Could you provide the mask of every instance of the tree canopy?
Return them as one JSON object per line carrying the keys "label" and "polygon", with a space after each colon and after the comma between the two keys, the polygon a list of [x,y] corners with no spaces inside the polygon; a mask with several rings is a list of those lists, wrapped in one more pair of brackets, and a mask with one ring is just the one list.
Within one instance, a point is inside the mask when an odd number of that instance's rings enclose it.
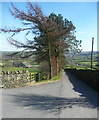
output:
{"label": "tree canopy", "polygon": [[[22,57],[25,58],[31,56],[35,54],[36,56],[36,60],[40,62],[45,61],[48,63],[49,69],[49,78],[50,78],[57,75],[64,65],[65,57],[64,53],[67,51],[73,50],[74,51],[80,51],[79,47],[81,44],[81,40],[76,40],[75,33],[75,27],[72,22],[66,19],[65,20],[61,14],[56,15],[55,13],[51,13],[49,16],[45,16],[42,11],[39,5],[31,3],[27,3],[27,12],[22,11],[20,10],[12,4],[12,9],[10,9],[10,11],[12,15],[13,16],[21,21],[24,26],[25,27],[19,28],[9,29],[5,28],[1,28],[0,30],[5,33],[11,33],[11,35],[9,39],[8,40],[10,43],[11,44],[18,48],[24,48],[24,50],[23,51],[14,53],[14,54],[18,54],[19,53],[21,58]],[[24,35],[28,36],[31,32],[33,34],[33,38],[30,39],[26,38],[26,42],[24,43],[21,42],[13,38],[17,33],[21,33],[22,31],[26,31],[26,34]]]}

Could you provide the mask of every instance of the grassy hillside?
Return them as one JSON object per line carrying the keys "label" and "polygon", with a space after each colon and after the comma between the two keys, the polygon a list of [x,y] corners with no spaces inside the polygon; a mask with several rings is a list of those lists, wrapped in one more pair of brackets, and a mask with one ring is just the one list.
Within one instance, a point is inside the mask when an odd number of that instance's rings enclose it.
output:
{"label": "grassy hillside", "polygon": [[[91,52],[83,52],[74,54],[73,52],[66,54],[66,66],[65,67],[73,68],[84,69],[90,69],[91,65]],[[93,52],[93,67],[94,69],[98,69],[98,67],[96,65],[98,64],[99,58],[99,52]]]}

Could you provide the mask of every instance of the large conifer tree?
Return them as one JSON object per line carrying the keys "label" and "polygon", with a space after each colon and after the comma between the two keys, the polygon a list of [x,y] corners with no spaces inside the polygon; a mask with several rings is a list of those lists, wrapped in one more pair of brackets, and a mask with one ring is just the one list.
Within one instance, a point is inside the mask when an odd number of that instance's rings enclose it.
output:
{"label": "large conifer tree", "polygon": [[[28,57],[34,54],[36,55],[36,60],[40,62],[45,61],[48,63],[49,67],[49,75],[51,79],[54,76],[58,75],[59,72],[63,66],[64,61],[65,59],[64,52],[70,49],[76,48],[74,49],[79,50],[78,44],[79,46],[81,42],[81,41],[76,40],[76,39],[75,35],[74,37],[75,27],[72,22],[67,20],[68,19],[62,19],[64,18],[60,15],[62,14],[57,15],[53,13],[52,12],[49,16],[45,16],[42,11],[40,7],[37,4],[27,3],[27,12],[22,11],[18,9],[12,4],[12,10],[10,9],[11,14],[16,18],[17,18],[23,22],[21,23],[25,26],[22,28],[16,28],[12,29],[2,28],[1,31],[7,33],[5,32],[11,33],[11,37],[9,39],[10,44],[11,44],[17,47],[18,48],[24,48],[24,50],[20,52],[16,52],[20,54],[20,57],[24,57],[22,58]],[[27,38],[26,42],[24,43],[21,42],[16,40],[12,37],[18,33],[21,33],[22,31],[26,31],[26,35],[28,35],[32,32],[34,37],[30,40]]]}

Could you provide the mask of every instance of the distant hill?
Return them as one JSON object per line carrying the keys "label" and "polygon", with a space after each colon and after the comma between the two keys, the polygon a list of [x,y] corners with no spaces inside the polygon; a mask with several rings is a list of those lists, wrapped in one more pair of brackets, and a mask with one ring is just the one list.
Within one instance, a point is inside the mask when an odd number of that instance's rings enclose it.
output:
{"label": "distant hill", "polygon": [[[14,59],[23,59],[19,57],[21,56],[18,54],[17,54],[13,56],[8,56],[16,52],[21,52],[19,51],[0,51],[1,55],[0,59],[9,59],[7,60]],[[34,57],[35,56],[32,56],[32,60]],[[31,58],[31,57],[30,56],[30,58]]]}
{"label": "distant hill", "polygon": [[[12,56],[13,57],[7,56],[13,53],[18,52],[16,51],[0,51],[0,60],[2,56],[2,59],[20,59],[19,55],[15,55],[14,57]],[[87,57],[91,55],[91,52],[89,51],[82,51],[81,53],[77,53],[75,54],[72,52],[70,52],[66,53],[66,57],[67,56],[75,58],[79,58],[77,57],[82,56],[83,58],[83,56]],[[99,56],[99,51],[94,51],[93,54],[95,56]]]}

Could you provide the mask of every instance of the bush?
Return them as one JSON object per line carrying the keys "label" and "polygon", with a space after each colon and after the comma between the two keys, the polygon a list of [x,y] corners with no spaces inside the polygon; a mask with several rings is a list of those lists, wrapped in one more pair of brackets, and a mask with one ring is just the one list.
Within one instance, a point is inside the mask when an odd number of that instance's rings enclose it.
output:
{"label": "bush", "polygon": [[49,66],[47,62],[42,62],[40,65],[39,69],[40,69],[43,79],[45,80],[49,79]]}

